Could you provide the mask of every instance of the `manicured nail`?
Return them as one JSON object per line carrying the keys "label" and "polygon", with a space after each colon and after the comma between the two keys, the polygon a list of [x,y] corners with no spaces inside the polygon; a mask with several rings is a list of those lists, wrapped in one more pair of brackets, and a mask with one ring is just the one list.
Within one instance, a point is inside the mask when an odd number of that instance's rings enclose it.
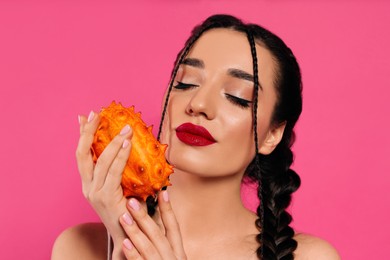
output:
{"label": "manicured nail", "polygon": [[132,198],[129,200],[129,204],[132,209],[136,211],[138,211],[140,209],[140,205],[138,201],[136,199]]}
{"label": "manicured nail", "polygon": [[127,148],[129,145],[129,141],[126,139],[125,139],[122,146],[123,148]]}
{"label": "manicured nail", "polygon": [[126,224],[131,225],[133,222],[132,218],[127,212],[125,213],[124,213],[122,217]]}
{"label": "manicured nail", "polygon": [[129,250],[131,250],[133,247],[133,245],[130,240],[126,238],[123,242],[124,246]]}
{"label": "manicured nail", "polygon": [[78,116],[78,121],[80,125],[81,123],[81,118],[79,114]]}
{"label": "manicured nail", "polygon": [[95,115],[93,111],[91,111],[88,117],[88,122],[91,122],[93,120],[94,116]]}
{"label": "manicured nail", "polygon": [[163,198],[165,202],[168,202],[169,200],[169,196],[167,191],[165,189],[163,192]]}
{"label": "manicured nail", "polygon": [[125,125],[127,126],[123,127],[120,133],[120,135],[125,135],[125,134],[129,133],[130,129],[130,126],[129,125]]}

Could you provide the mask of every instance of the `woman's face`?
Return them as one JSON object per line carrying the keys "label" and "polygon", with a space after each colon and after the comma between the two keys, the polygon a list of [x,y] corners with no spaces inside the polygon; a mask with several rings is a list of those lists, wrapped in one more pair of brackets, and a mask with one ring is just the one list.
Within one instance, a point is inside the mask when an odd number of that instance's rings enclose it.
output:
{"label": "woman's face", "polygon": [[[196,42],[181,64],[173,84],[162,133],[162,142],[168,144],[167,157],[168,161],[175,166],[175,171],[184,171],[204,176],[223,176],[237,174],[242,174],[255,155],[255,149],[253,127],[253,67],[250,46],[245,34],[236,31],[225,29],[214,29],[204,33]],[[271,126],[271,118],[276,99],[276,95],[273,83],[275,77],[276,65],[269,51],[256,43],[260,89],[259,89],[257,118],[258,122],[257,132],[260,152],[268,153],[269,144],[273,137],[273,130]]]}

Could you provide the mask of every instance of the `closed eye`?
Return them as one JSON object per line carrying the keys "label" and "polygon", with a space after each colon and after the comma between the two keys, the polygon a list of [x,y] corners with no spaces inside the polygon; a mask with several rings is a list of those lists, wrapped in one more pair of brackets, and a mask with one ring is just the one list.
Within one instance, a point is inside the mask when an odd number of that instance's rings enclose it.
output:
{"label": "closed eye", "polygon": [[184,90],[191,89],[195,87],[197,87],[197,85],[193,84],[189,84],[177,81],[177,85],[173,86],[175,89]]}
{"label": "closed eye", "polygon": [[244,108],[248,108],[252,102],[253,101],[250,101],[245,99],[239,98],[235,96],[225,93],[225,95],[229,101],[238,106]]}

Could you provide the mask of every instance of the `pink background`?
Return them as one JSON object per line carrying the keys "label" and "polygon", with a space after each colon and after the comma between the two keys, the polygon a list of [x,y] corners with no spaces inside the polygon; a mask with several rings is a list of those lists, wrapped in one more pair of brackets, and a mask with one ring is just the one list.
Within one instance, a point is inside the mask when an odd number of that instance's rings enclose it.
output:
{"label": "pink background", "polygon": [[302,178],[302,186],[295,196],[291,210],[295,217],[294,226],[297,230],[317,235],[329,241],[337,248],[344,259],[387,259],[390,227],[390,197],[384,190],[390,186],[390,140],[389,136],[390,58],[389,47],[390,3],[385,1],[320,0],[186,1],[173,0],[167,1],[73,1],[42,2],[0,1],[0,111],[1,115],[0,250],[0,259],[49,259],[54,238],[65,228],[79,223],[99,220],[82,196],[74,154],[78,136],[77,116],[107,105],[113,100],[121,101],[125,105],[135,105],[149,124],[158,125],[161,98],[167,83],[174,59],[193,26],[214,13],[229,13],[263,25],[281,36],[294,51],[302,67],[304,86],[304,111],[297,127],[298,137],[295,147],[296,159],[294,166]]}

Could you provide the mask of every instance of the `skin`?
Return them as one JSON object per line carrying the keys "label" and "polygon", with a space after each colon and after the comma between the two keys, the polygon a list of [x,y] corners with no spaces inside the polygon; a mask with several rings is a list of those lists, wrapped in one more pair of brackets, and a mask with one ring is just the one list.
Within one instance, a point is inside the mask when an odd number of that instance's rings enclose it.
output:
{"label": "skin", "polygon": [[[244,207],[240,198],[240,185],[245,170],[255,154],[253,131],[252,104],[245,108],[236,104],[237,98],[252,101],[253,89],[253,82],[233,76],[229,72],[233,69],[252,74],[252,61],[249,44],[244,34],[226,29],[213,29],[203,34],[190,51],[187,58],[200,61],[204,66],[196,66],[192,63],[182,64],[174,82],[174,87],[181,83],[192,84],[192,88],[172,90],[162,134],[162,142],[168,144],[167,158],[175,167],[175,172],[171,177],[172,186],[168,190],[159,194],[158,214],[152,219],[147,215],[144,207],[134,199],[127,200],[123,197],[120,185],[121,174],[131,148],[128,142],[131,138],[131,130],[116,137],[99,158],[98,163],[94,166],[89,149],[100,118],[91,113],[89,120],[84,116],[80,117],[80,131],[81,135],[76,155],[83,184],[84,194],[101,218],[103,224],[84,224],[64,231],[56,241],[53,248],[52,259],[105,259],[107,253],[100,248],[106,248],[107,239],[105,226],[112,236],[114,241],[113,259],[258,259],[255,252],[258,247],[255,237],[259,232],[254,224],[257,216]],[[263,90],[259,92],[257,135],[259,143],[259,153],[270,154],[281,140],[284,130],[284,124],[274,127],[271,121],[271,116],[276,100],[276,95],[273,83],[277,67],[270,52],[258,44],[256,46],[259,64],[259,80]],[[298,248],[295,252],[297,259],[339,259],[337,252],[327,242],[309,235],[297,234]],[[187,122],[203,126],[212,134],[217,143],[202,147],[189,146],[178,139],[174,130],[180,125]]]}

